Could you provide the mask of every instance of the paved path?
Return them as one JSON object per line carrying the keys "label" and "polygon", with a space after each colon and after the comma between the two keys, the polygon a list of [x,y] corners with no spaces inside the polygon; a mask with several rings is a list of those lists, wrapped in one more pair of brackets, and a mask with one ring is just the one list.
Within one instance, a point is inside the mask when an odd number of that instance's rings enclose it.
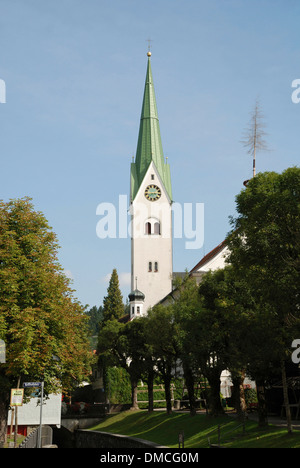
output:
{"label": "paved path", "polygon": [[[278,416],[268,416],[268,423],[273,425],[283,427],[287,427],[287,423],[285,419]],[[292,420],[292,428],[295,429],[300,430],[300,420]],[[248,419],[251,420],[258,421],[258,417],[257,413],[253,412],[254,413],[248,413]]]}

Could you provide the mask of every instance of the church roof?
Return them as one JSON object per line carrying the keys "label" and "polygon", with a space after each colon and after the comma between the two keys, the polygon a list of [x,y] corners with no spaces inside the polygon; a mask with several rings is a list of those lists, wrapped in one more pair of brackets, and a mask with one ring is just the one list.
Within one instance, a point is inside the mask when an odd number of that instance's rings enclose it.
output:
{"label": "church roof", "polygon": [[165,163],[161,139],[159,122],[152,73],[151,66],[151,53],[148,51],[148,61],[143,100],[140,123],[139,133],[136,153],[135,162],[131,164],[131,199],[134,199],[150,164],[153,161],[171,200],[172,200],[171,180],[169,164]]}

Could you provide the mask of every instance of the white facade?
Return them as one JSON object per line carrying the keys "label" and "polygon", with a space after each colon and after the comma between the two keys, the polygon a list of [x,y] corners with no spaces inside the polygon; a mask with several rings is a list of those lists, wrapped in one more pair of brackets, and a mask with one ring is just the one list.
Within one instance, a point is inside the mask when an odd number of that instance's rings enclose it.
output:
{"label": "white facade", "polygon": [[[138,288],[145,296],[143,308],[143,315],[147,314],[148,308],[153,306],[172,291],[172,218],[171,201],[153,161],[152,160],[131,206],[131,289],[133,292],[137,280]],[[160,198],[154,201],[149,201],[145,196],[145,191],[148,185],[154,185],[160,188],[161,194]]]}
{"label": "white facade", "polygon": [[219,269],[223,269],[227,265],[226,260],[230,252],[224,240],[223,242],[210,252],[202,258],[202,260],[189,272],[192,274],[211,271],[215,271]]}
{"label": "white facade", "polygon": [[216,256],[209,260],[206,264],[201,266],[198,270],[199,271],[216,271],[217,269],[221,269],[225,268],[226,264],[226,257],[228,256],[229,252],[228,248],[224,247]]}
{"label": "white facade", "polygon": [[144,313],[144,299],[140,298],[135,298],[135,299],[130,301],[130,319],[131,321],[134,317],[135,318],[145,315],[147,313]]}
{"label": "white facade", "polygon": [[[42,425],[55,425],[60,428],[61,422],[61,406],[62,394],[50,394],[48,398],[43,398],[42,421]],[[40,424],[40,398],[32,397],[28,403],[24,404],[18,408],[18,425],[31,426],[36,426]],[[12,424],[11,423],[11,409],[8,414],[8,425]]]}

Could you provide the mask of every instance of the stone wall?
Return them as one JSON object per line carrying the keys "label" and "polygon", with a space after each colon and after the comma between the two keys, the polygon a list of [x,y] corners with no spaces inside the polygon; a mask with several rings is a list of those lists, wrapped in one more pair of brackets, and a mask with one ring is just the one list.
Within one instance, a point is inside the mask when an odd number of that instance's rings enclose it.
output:
{"label": "stone wall", "polygon": [[73,416],[67,417],[63,417],[61,420],[61,426],[65,427],[67,429],[71,432],[73,432],[77,430],[78,429],[84,429],[99,424],[102,420],[103,422],[103,417],[94,417],[96,418],[89,417],[82,415],[77,416],[79,417]]}
{"label": "stone wall", "polygon": [[130,437],[116,434],[111,434],[104,432],[98,431],[80,430],[76,430],[75,433],[75,448],[109,448],[114,449],[121,448],[125,449],[138,448],[167,448],[157,444],[137,438]]}

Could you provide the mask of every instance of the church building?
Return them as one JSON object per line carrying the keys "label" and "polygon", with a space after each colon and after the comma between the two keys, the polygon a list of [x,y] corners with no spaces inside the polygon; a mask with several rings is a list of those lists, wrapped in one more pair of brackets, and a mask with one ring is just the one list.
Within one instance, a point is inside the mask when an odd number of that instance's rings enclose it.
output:
{"label": "church building", "polygon": [[169,165],[163,154],[156,100],[151,67],[151,53],[149,50],[145,84],[136,154],[135,159],[131,164],[130,185],[131,244],[131,291],[129,295],[130,311],[130,320],[142,315],[146,315],[149,308],[154,306],[172,290],[173,263],[172,256],[172,192],[170,170]]}

